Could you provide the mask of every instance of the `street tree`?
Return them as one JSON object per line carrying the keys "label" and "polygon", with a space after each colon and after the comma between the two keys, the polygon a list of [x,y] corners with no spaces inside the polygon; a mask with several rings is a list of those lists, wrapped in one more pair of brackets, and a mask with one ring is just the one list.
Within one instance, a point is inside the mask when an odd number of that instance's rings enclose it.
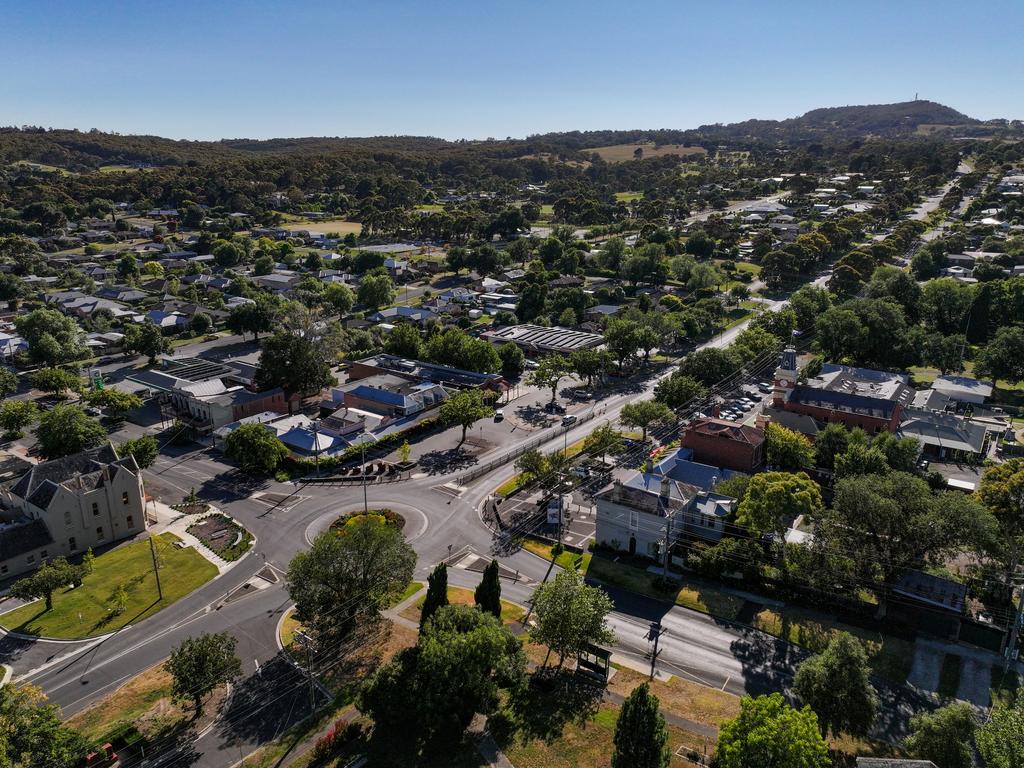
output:
{"label": "street tree", "polygon": [[587,387],[592,387],[595,378],[603,375],[609,366],[609,354],[605,351],[588,348],[573,351],[568,358],[573,373],[578,377],[586,380]]}
{"label": "street tree", "polygon": [[118,456],[124,457],[131,455],[141,470],[152,466],[158,456],[158,444],[156,438],[151,435],[145,435],[138,438],[126,440],[117,447]]}
{"label": "street tree", "polygon": [[269,332],[273,329],[275,320],[281,309],[280,299],[263,294],[259,294],[254,302],[240,304],[232,309],[226,322],[227,327],[233,332],[243,336],[247,333],[252,333],[255,340],[259,340],[259,333]]}
{"label": "street tree", "polygon": [[591,644],[609,644],[614,642],[614,632],[607,626],[606,618],[612,607],[611,601],[603,589],[586,585],[581,574],[575,570],[564,570],[553,579],[543,584],[534,592],[534,610],[538,625],[531,635],[531,640],[545,645],[559,655],[559,668],[567,655],[573,655],[583,651]]}
{"label": "street tree", "polygon": [[236,653],[237,640],[228,632],[216,633],[205,633],[185,639],[171,654],[166,666],[172,677],[172,693],[178,700],[191,700],[197,715],[202,712],[204,698],[216,688],[229,682],[241,675],[241,663]]}
{"label": "street tree", "polygon": [[52,367],[77,360],[86,355],[83,331],[75,320],[51,309],[37,309],[15,318],[15,325],[19,334],[29,343],[28,355],[32,361]]}
{"label": "street tree", "polygon": [[12,597],[23,600],[44,599],[46,611],[53,610],[53,593],[57,590],[73,583],[76,579],[76,566],[71,565],[65,558],[58,558],[40,566],[35,572],[16,581],[11,587],[10,593]]}
{"label": "street tree", "polygon": [[213,322],[210,316],[203,312],[196,312],[191,319],[189,323],[189,329],[194,336],[204,336],[209,333],[213,326]]}
{"label": "street tree", "polygon": [[42,414],[36,429],[36,433],[41,453],[49,459],[53,459],[77,453],[100,444],[106,437],[106,431],[101,424],[88,416],[81,407],[71,404],[59,404],[49,411]]}
{"label": "street tree", "polygon": [[0,367],[0,397],[5,397],[16,392],[18,387],[18,377],[16,373],[4,367]]}
{"label": "street tree", "polygon": [[390,596],[405,589],[412,577],[417,556],[397,527],[383,524],[372,516],[352,520],[339,531],[327,531],[317,536],[309,550],[297,554],[289,564],[287,578],[289,595],[295,603],[299,619],[320,639],[328,641],[346,636],[360,617],[375,615],[387,602]]}
{"label": "street tree", "polygon": [[497,349],[498,355],[501,361],[501,371],[508,376],[514,376],[520,374],[523,370],[525,366],[525,356],[519,346],[512,342],[507,342]]}
{"label": "street tree", "polygon": [[668,744],[668,734],[664,717],[660,711],[658,698],[650,692],[649,684],[645,682],[633,690],[623,703],[616,725],[613,741],[614,749],[611,760],[612,768],[667,768],[670,762],[670,752]]}
{"label": "street tree", "polygon": [[844,733],[856,736],[866,736],[875,718],[878,707],[878,698],[871,684],[867,656],[861,642],[848,633],[843,632],[834,636],[823,651],[800,664],[794,680],[794,692],[818,715],[818,722],[823,736],[830,732],[834,736]]}
{"label": "street tree", "polygon": [[355,300],[355,296],[351,288],[343,283],[334,282],[327,285],[321,296],[322,301],[340,315],[344,315],[351,311]]}
{"label": "street tree", "polygon": [[289,454],[286,447],[275,434],[259,423],[250,423],[241,425],[229,433],[224,442],[225,455],[237,462],[244,471],[265,474],[272,474]]}
{"label": "street tree", "polygon": [[814,467],[814,449],[809,440],[802,434],[773,423],[769,423],[765,431],[766,435],[766,460],[768,465],[774,469],[787,472],[796,472]]}
{"label": "street tree", "polygon": [[1024,697],[1019,697],[1013,707],[1001,706],[992,709],[988,721],[977,729],[976,740],[978,751],[982,757],[986,768],[1017,768],[1024,764]]}
{"label": "street tree", "polygon": [[101,390],[88,390],[82,395],[82,400],[96,407],[106,408],[114,419],[122,419],[127,412],[143,407],[143,401],[138,395],[114,389],[103,389]]}
{"label": "street tree", "polygon": [[0,721],[3,725],[3,732],[0,738],[0,764],[17,768],[27,768],[31,766],[45,766],[49,768],[78,768],[84,764],[86,756],[92,746],[85,736],[64,724],[59,707],[46,703],[46,697],[39,689],[29,685],[10,683],[0,687]]}
{"label": "street tree", "polygon": [[0,426],[3,430],[5,439],[16,439],[23,436],[24,428],[35,422],[38,417],[38,408],[34,402],[29,400],[5,400],[0,406]]}
{"label": "street tree", "polygon": [[421,610],[420,623],[421,631],[433,615],[441,608],[449,604],[448,593],[447,564],[441,561],[428,576],[427,593]]}
{"label": "street tree", "polygon": [[584,441],[584,451],[592,455],[600,456],[602,463],[608,454],[616,454],[622,451],[623,445],[622,437],[616,428],[611,424],[607,422],[593,429]]}
{"label": "street tree", "polygon": [[640,429],[642,433],[642,440],[646,441],[649,428],[657,424],[668,422],[673,418],[673,414],[669,407],[658,401],[653,399],[633,402],[626,404],[622,409],[620,415],[621,422],[627,426]]}
{"label": "street tree", "polygon": [[525,381],[528,385],[551,390],[551,402],[555,402],[558,387],[562,380],[569,376],[572,371],[572,366],[569,360],[561,355],[553,354],[541,358],[538,362],[538,367],[529,373]]}
{"label": "street tree", "polygon": [[706,393],[706,388],[702,383],[690,376],[676,370],[670,376],[659,381],[654,390],[654,396],[656,400],[663,403],[673,411],[677,411]]}
{"label": "street tree", "polygon": [[52,367],[38,369],[29,376],[33,388],[59,396],[68,390],[73,390],[79,387],[81,383],[79,376],[67,369]]}
{"label": "street tree", "polygon": [[422,358],[422,340],[419,330],[412,324],[404,323],[398,325],[388,333],[384,343],[385,352],[412,360]]}
{"label": "street tree", "polygon": [[417,646],[401,650],[391,661],[379,668],[359,691],[357,707],[374,720],[377,732],[388,734],[389,748],[402,754],[398,764],[418,764],[416,756],[433,745],[450,745],[458,742],[475,715],[490,715],[498,710],[505,695],[513,695],[522,690],[525,683],[526,658],[521,642],[493,616],[468,606],[451,605],[441,608],[421,631]]}
{"label": "street tree", "polygon": [[480,610],[490,613],[500,620],[502,611],[501,600],[501,589],[498,559],[492,559],[484,570],[481,580],[474,593],[475,603]]}
{"label": "street tree", "polygon": [[640,324],[633,320],[617,318],[613,318],[607,322],[604,332],[604,339],[607,347],[615,359],[620,372],[624,370],[625,362],[636,355],[641,346]]}
{"label": "street tree", "polygon": [[814,519],[824,508],[820,486],[805,473],[775,472],[758,473],[752,476],[747,484],[745,493],[737,508],[737,523],[760,533],[782,533],[790,522],[800,515]]}
{"label": "street tree", "polygon": [[287,395],[307,396],[335,383],[331,370],[330,349],[315,338],[306,337],[283,330],[265,339],[262,345],[258,369],[256,373],[256,383],[261,390],[281,387]]}
{"label": "street tree", "polygon": [[740,703],[740,714],[722,724],[717,743],[716,756],[718,768],[765,768],[765,755],[771,755],[771,768],[829,768],[832,764],[827,745],[821,735],[815,713],[808,707],[798,710],[789,706],[780,693],[755,698],[743,697]]}
{"label": "street tree", "polygon": [[707,386],[715,384],[733,374],[740,367],[741,362],[736,354],[730,350],[713,347],[707,347],[691,353],[686,356],[680,365],[679,371]]}
{"label": "street tree", "polygon": [[395,299],[396,291],[392,280],[388,274],[368,274],[361,279],[358,290],[358,300],[360,304],[368,309],[375,310],[390,305]]}
{"label": "street tree", "polygon": [[973,744],[977,727],[973,708],[965,702],[957,702],[943,707],[933,712],[923,712],[912,717],[910,728],[910,734],[905,742],[906,751],[916,759],[929,760],[941,768],[971,768],[975,765]]}
{"label": "street tree", "polygon": [[136,354],[148,356],[150,364],[154,363],[158,355],[170,351],[170,343],[158,326],[148,321],[140,324],[125,324],[124,329],[124,337],[122,341],[122,348],[128,354]]}
{"label": "street tree", "polygon": [[831,564],[841,565],[843,560],[860,583],[873,588],[883,601],[889,587],[908,570],[941,563],[947,556],[989,540],[995,524],[991,514],[981,503],[966,495],[953,491],[935,494],[923,479],[907,473],[892,472],[843,478],[836,483],[832,507],[818,516],[814,541],[809,549],[823,554]]}
{"label": "street tree", "polygon": [[479,420],[493,415],[494,411],[483,399],[483,395],[479,390],[471,389],[461,391],[452,396],[439,408],[438,417],[442,424],[449,425],[459,425],[462,429],[460,444],[465,441],[468,428]]}
{"label": "street tree", "polygon": [[998,534],[994,539],[994,556],[1003,568],[1003,578],[1008,593],[1013,578],[1020,564],[1024,550],[1024,458],[1014,458],[999,464],[994,465],[986,469],[981,478],[978,489],[978,496],[992,514],[998,527]]}

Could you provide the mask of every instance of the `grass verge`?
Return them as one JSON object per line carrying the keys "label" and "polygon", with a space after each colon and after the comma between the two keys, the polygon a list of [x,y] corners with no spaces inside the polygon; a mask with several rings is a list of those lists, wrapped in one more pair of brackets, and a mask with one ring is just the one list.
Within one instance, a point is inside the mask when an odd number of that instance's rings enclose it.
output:
{"label": "grass verge", "polygon": [[[459,587],[449,586],[447,591],[449,604],[456,605],[475,605],[475,596],[472,590]],[[525,615],[525,609],[518,605],[502,599],[502,621],[507,625],[521,620]],[[407,607],[399,614],[404,618],[419,623],[421,611],[426,595]]]}

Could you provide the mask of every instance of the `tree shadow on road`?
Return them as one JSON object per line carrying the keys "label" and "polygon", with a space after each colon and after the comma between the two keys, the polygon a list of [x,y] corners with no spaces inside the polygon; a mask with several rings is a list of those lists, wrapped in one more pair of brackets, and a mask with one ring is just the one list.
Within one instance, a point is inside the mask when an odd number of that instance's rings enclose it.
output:
{"label": "tree shadow on road", "polygon": [[424,454],[419,457],[420,468],[429,475],[441,475],[467,468],[477,463],[478,458],[461,445],[451,449],[440,451],[432,451]]}
{"label": "tree shadow on road", "polygon": [[741,636],[730,644],[730,650],[735,658],[743,664],[743,677],[747,691],[753,696],[788,689],[798,664],[811,654],[790,644],[754,629],[742,629]]}

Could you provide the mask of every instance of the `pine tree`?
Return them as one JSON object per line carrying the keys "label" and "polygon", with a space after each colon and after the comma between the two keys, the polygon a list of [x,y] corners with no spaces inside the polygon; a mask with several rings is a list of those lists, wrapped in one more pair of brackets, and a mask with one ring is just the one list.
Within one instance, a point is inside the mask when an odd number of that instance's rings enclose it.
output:
{"label": "pine tree", "polygon": [[498,562],[493,558],[484,571],[482,579],[475,591],[475,601],[480,610],[491,613],[497,618],[501,619],[501,589]]}
{"label": "pine tree", "polygon": [[429,618],[440,608],[448,605],[447,586],[447,565],[442,561],[435,568],[428,578],[428,589],[421,612],[420,624],[421,630],[426,624]]}
{"label": "pine tree", "polygon": [[668,735],[663,716],[660,712],[658,699],[650,692],[648,684],[644,683],[633,690],[622,706],[616,726],[614,737],[614,751],[611,763],[613,768],[664,768],[669,765]]}

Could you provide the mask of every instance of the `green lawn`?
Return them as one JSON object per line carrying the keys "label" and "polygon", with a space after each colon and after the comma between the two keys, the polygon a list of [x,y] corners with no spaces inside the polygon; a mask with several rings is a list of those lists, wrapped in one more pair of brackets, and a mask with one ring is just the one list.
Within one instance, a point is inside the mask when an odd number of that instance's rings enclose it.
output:
{"label": "green lawn", "polygon": [[[564,549],[555,560],[556,565],[564,569],[577,568],[583,573],[587,573],[593,557],[590,552],[578,553]],[[552,558],[552,545],[537,539],[527,538],[521,543],[524,549],[548,560]]]}
{"label": "green lawn", "polygon": [[643,192],[615,192],[615,197],[618,202],[628,203],[632,201],[638,200],[643,198]]}
{"label": "green lawn", "polygon": [[[89,637],[109,632],[140,621],[177,601],[217,575],[217,568],[192,548],[181,549],[175,545],[180,540],[172,534],[165,533],[156,537],[158,555],[162,563],[160,572],[164,598],[159,601],[148,540],[141,540],[115,549],[96,557],[93,572],[77,590],[69,588],[54,594],[53,609],[46,612],[44,601],[37,601],[0,616],[0,626],[24,633],[66,639]],[[128,593],[127,608],[118,615],[111,610],[111,597],[120,584]]]}

